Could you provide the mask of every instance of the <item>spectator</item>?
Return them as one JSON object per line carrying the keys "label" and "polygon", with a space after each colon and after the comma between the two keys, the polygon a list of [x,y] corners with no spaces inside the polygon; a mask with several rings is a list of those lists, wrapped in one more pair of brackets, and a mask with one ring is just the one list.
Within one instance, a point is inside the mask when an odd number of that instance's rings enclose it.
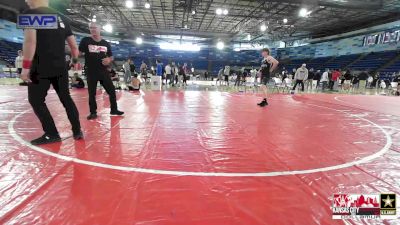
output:
{"label": "spectator", "polygon": [[[23,55],[23,51],[22,50],[18,50],[18,55],[15,60],[15,68],[17,68],[18,77],[19,75],[20,77],[22,70]],[[27,82],[23,81],[22,82],[18,84],[21,86],[27,86],[28,84]]]}
{"label": "spectator", "polygon": [[395,75],[392,82],[396,82],[399,83],[400,81],[400,73],[397,75]]}
{"label": "spectator", "polygon": [[296,82],[292,89],[294,91],[296,88],[298,84],[300,84],[302,88],[302,91],[304,91],[304,81],[307,80],[308,76],[308,71],[306,67],[306,64],[301,64],[303,65],[299,68],[297,70],[295,74],[294,79]]}
{"label": "spectator", "polygon": [[225,66],[224,73],[224,80],[227,86],[229,86],[229,82],[230,70],[230,66]]}
{"label": "spectator", "polygon": [[131,78],[131,68],[130,63],[131,65],[131,59],[127,59],[127,61],[123,64],[124,74],[124,80],[125,84],[128,84],[130,82]]}
{"label": "spectator", "polygon": [[374,79],[372,76],[373,75],[369,75],[367,79],[366,88],[372,88],[372,84]]}
{"label": "spectator", "polygon": [[314,70],[312,67],[309,71],[307,81],[306,79],[306,83],[307,89],[312,89],[312,86],[314,78],[315,75]]}
{"label": "spectator", "polygon": [[313,80],[317,81],[317,86],[318,88],[321,78],[321,71],[319,70],[318,69],[314,76],[314,79]]}
{"label": "spectator", "polygon": [[140,72],[142,76],[148,75],[147,74],[147,65],[143,60],[140,67]]}
{"label": "spectator", "polygon": [[360,79],[358,75],[355,75],[352,79],[352,86],[353,90],[356,89],[360,88],[359,87],[359,83]]}
{"label": "spectator", "polygon": [[169,84],[172,85],[174,81],[172,73],[172,68],[169,63],[165,66],[166,79],[166,83],[169,79]]}
{"label": "spectator", "polygon": [[321,78],[320,81],[322,84],[322,91],[324,91],[327,86],[329,81],[330,81],[329,76],[329,69],[325,69],[327,70],[323,73]]}
{"label": "spectator", "polygon": [[224,74],[224,70],[225,69],[221,68],[218,73],[218,77],[216,81],[216,86],[219,80],[219,82],[220,86],[223,79]]}
{"label": "spectator", "polygon": [[183,82],[183,86],[187,85],[187,77],[185,68],[185,64],[187,66],[186,62],[183,66],[179,67],[179,75],[183,78],[181,79]]}
{"label": "spectator", "polygon": [[282,81],[283,81],[287,78],[287,74],[288,72],[284,69],[286,68],[283,68],[282,73]]}
{"label": "spectator", "polygon": [[246,79],[248,76],[248,71],[246,71],[243,67],[242,81],[244,83],[246,83]]}
{"label": "spectator", "polygon": [[240,86],[242,78],[241,73],[241,72],[239,69],[236,73],[236,80],[234,86]]}
{"label": "spectator", "polygon": [[73,75],[71,82],[71,87],[79,89],[81,89],[85,87],[85,84],[82,78],[80,78],[78,73],[74,73],[74,77]]}
{"label": "spectator", "polygon": [[133,61],[134,60],[130,60],[130,68],[131,74],[135,74],[136,72],[135,73],[136,68]]}
{"label": "spectator", "polygon": [[335,84],[338,80],[341,75],[341,74],[338,69],[334,70],[332,73],[332,77],[330,83],[330,90],[333,90],[335,85]]}
{"label": "spectator", "polygon": [[258,73],[257,69],[253,68],[250,72],[251,76],[254,80],[254,86],[258,85],[257,84],[257,73]]}
{"label": "spectator", "polygon": [[131,82],[131,84],[129,87],[128,85],[129,91],[138,91],[140,90],[141,82],[138,78],[138,75],[136,74],[133,75],[134,77]]}
{"label": "spectator", "polygon": [[18,55],[15,60],[15,68],[17,68],[18,75],[20,75],[22,71],[22,66],[23,56],[23,52],[22,50],[18,50]]}
{"label": "spectator", "polygon": [[344,75],[343,77],[344,79],[343,86],[343,90],[350,90],[351,83],[352,79],[352,76],[350,70],[347,70]]}
{"label": "spectator", "polygon": [[[176,66],[175,62],[172,62],[172,73],[173,79],[175,82],[175,84],[178,84],[179,80],[179,69],[177,65]],[[174,84],[173,85],[174,87]]]}
{"label": "spectator", "polygon": [[156,75],[161,77],[162,84],[164,84],[164,79],[163,68],[163,64],[158,60],[156,60]]}

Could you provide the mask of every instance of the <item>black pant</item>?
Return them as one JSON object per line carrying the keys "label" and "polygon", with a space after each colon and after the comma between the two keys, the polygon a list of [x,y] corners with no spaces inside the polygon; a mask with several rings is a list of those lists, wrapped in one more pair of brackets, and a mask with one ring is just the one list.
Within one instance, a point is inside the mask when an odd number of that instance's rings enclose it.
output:
{"label": "black pant", "polygon": [[332,90],[333,90],[333,89],[335,82],[332,80],[330,80],[329,83],[329,89]]}
{"label": "black pant", "polygon": [[79,118],[79,113],[77,109],[75,104],[70,96],[69,87],[68,75],[66,74],[60,77],[32,79],[32,83],[28,84],[28,98],[31,105],[36,115],[39,119],[42,125],[44,131],[46,135],[53,136],[58,136],[59,134],[56,127],[53,119],[51,115],[45,102],[45,99],[51,84],[56,92],[67,113],[68,118],[72,126],[73,133],[78,133],[81,128]]}
{"label": "black pant", "polygon": [[88,74],[87,78],[89,97],[89,101],[90,113],[92,114],[96,114],[97,112],[96,93],[98,81],[102,85],[109,96],[110,105],[111,107],[111,111],[115,111],[118,110],[116,99],[115,88],[111,80],[111,77],[107,74]]}
{"label": "black pant", "polygon": [[240,86],[241,80],[241,76],[237,76],[234,86]]}
{"label": "black pant", "polygon": [[292,90],[295,90],[298,84],[301,84],[302,90],[303,92],[304,90],[304,84],[303,80],[296,80],[296,82]]}
{"label": "black pant", "polygon": [[166,78],[167,76],[166,80],[167,78],[166,83],[168,79],[169,80],[169,84],[174,84],[174,78],[172,74],[167,74]]}

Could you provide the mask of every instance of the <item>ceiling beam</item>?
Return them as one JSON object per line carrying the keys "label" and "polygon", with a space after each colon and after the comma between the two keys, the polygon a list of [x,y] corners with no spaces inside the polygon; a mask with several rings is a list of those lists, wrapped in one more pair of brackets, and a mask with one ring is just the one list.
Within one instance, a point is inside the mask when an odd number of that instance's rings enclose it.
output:
{"label": "ceiling beam", "polygon": [[212,3],[213,3],[213,0],[210,0],[208,3],[208,4],[202,18],[200,23],[198,27],[198,29],[199,31],[201,27],[206,16],[207,15]]}

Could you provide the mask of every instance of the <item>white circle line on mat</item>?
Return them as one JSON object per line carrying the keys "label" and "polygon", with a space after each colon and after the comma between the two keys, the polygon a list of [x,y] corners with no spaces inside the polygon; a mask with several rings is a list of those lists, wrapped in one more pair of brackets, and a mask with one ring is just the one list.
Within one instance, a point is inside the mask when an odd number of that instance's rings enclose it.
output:
{"label": "white circle line on mat", "polygon": [[30,110],[25,111],[12,118],[8,124],[8,129],[11,136],[22,145],[26,146],[35,151],[58,159],[83,165],[107,169],[118,170],[128,172],[134,172],[151,174],[162,175],[185,176],[212,177],[269,177],[280,176],[297,175],[317,173],[342,169],[366,163],[380,157],[390,150],[392,143],[392,139],[389,133],[381,126],[365,118],[349,113],[349,112],[318,105],[308,104],[313,106],[332,110],[344,113],[365,121],[382,131],[386,138],[386,143],[382,149],[371,155],[362,158],[358,160],[337,165],[312,169],[302,170],[283,171],[265,172],[242,173],[234,172],[195,172],[183,171],[165,170],[133,167],[112,165],[108,164],[90,161],[76,158],[55,153],[44,149],[38,146],[35,146],[24,140],[17,134],[14,128],[17,118],[18,118]]}

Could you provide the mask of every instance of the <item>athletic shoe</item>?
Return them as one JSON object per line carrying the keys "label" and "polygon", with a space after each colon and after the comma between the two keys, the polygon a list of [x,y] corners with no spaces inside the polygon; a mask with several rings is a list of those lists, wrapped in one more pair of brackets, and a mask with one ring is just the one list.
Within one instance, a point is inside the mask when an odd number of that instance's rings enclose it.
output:
{"label": "athletic shoe", "polygon": [[92,120],[97,118],[97,114],[89,114],[91,115],[87,116],[87,120]]}
{"label": "athletic shoe", "polygon": [[61,139],[59,135],[55,136],[49,136],[45,134],[44,135],[38,138],[31,141],[31,144],[34,145],[39,145],[48,144],[52,143],[61,142]]}
{"label": "athletic shoe", "polygon": [[258,105],[261,107],[264,107],[268,105],[268,103],[266,99],[263,100],[263,101],[257,104]]}
{"label": "athletic shoe", "polygon": [[81,130],[77,133],[74,133],[73,136],[74,140],[80,140],[84,138],[83,133]]}
{"label": "athletic shoe", "polygon": [[110,114],[112,116],[121,116],[125,113],[124,112],[117,110],[115,111],[111,111]]}

